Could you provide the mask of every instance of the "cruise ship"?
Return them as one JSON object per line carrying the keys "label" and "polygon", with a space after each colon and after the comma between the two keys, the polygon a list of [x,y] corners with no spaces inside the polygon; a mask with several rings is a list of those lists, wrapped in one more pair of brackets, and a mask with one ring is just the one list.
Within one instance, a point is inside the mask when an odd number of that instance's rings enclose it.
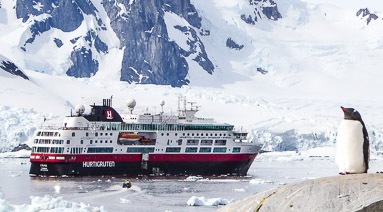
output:
{"label": "cruise ship", "polygon": [[[224,123],[217,123],[213,119],[196,117],[199,108],[192,103],[187,103],[184,97],[179,99],[177,114],[166,114],[162,112],[155,114],[147,113],[137,114],[133,112],[137,102],[132,99],[127,102],[129,112],[122,117],[112,106],[112,98],[103,100],[102,105],[92,104],[90,114],[84,114],[85,108],[82,104],[75,107],[75,112],[64,118],[62,125],[57,127],[45,126],[35,132],[33,140],[32,152],[30,158],[31,165],[29,176],[100,176],[104,175],[137,176],[147,175],[152,176],[168,176],[173,175],[178,176],[199,175],[208,176],[231,175],[241,176],[246,175],[260,148],[258,144],[247,139],[247,133],[242,131],[235,131],[233,125]],[[164,102],[160,103],[163,112]]]}

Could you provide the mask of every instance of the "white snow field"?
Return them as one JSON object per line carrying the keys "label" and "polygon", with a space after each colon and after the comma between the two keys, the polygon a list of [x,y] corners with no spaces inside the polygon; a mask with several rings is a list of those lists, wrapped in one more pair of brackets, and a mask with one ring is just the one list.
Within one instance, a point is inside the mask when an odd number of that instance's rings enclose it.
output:
{"label": "white snow field", "polygon": [[[367,26],[366,18],[356,16],[357,11],[362,8],[368,8],[370,12],[379,15],[383,14],[383,6],[371,0],[355,2],[323,0],[315,3],[303,0],[287,1],[275,1],[283,18],[277,21],[271,21],[263,17],[254,25],[247,24],[239,18],[241,14],[249,14],[253,11],[248,5],[248,1],[193,1],[202,19],[202,28],[211,31],[210,36],[201,36],[209,57],[217,67],[212,75],[207,74],[193,60],[189,61],[190,71],[189,75],[190,85],[179,88],[165,86],[129,84],[118,81],[121,53],[117,48],[112,48],[110,55],[100,61],[100,71],[94,76],[88,79],[78,79],[67,77],[63,71],[68,65],[67,53],[72,47],[66,46],[58,51],[53,45],[45,42],[53,34],[63,39],[69,39],[74,36],[82,34],[86,28],[86,24],[70,34],[58,30],[43,33],[37,37],[39,44],[32,47],[25,52],[19,48],[28,30],[28,24],[17,19],[13,7],[16,1],[3,1],[0,10],[0,55],[12,61],[19,66],[31,80],[28,81],[5,72],[0,72],[0,152],[9,151],[20,143],[28,142],[35,129],[46,119],[48,123],[57,123],[78,104],[101,103],[101,99],[113,96],[113,104],[122,114],[127,112],[125,104],[127,99],[134,98],[138,103],[137,110],[159,111],[161,99],[166,101],[166,112],[175,112],[177,108],[177,97],[181,95],[186,96],[189,101],[195,101],[201,108],[200,115],[211,117],[223,122],[232,123],[249,131],[252,138],[264,144],[264,150],[302,150],[320,146],[332,146],[335,142],[337,127],[343,115],[340,106],[354,107],[361,113],[370,134],[372,151],[380,151],[382,146],[382,106],[383,100],[380,96],[383,59],[383,38],[378,34],[383,28],[383,19],[372,20]],[[173,29],[175,24],[188,24],[184,19],[167,11],[165,17],[170,38],[179,43],[180,47],[185,48],[185,41],[189,38]],[[102,35],[110,47],[118,46],[118,40],[112,30],[108,30]],[[228,37],[245,47],[239,51],[225,47],[225,42]],[[102,15],[106,15],[99,3],[94,3]],[[257,73],[257,67],[266,70],[267,74]]]}
{"label": "white snow field", "polygon": [[[383,72],[383,38],[380,33],[383,29],[383,4],[374,0],[354,1],[338,1],[322,0],[318,1],[298,0],[287,1],[275,0],[283,18],[275,22],[262,18],[254,25],[247,24],[239,18],[241,14],[251,14],[253,11],[245,0],[206,1],[192,0],[202,20],[202,28],[210,31],[210,36],[200,36],[210,60],[216,65],[213,75],[209,75],[188,57],[190,85],[178,89],[167,86],[129,84],[119,81],[122,54],[117,37],[107,24],[108,31],[101,35],[111,49],[100,61],[100,70],[92,78],[82,79],[67,77],[64,70],[69,66],[68,55],[73,47],[69,42],[58,50],[52,42],[44,42],[58,36],[65,41],[84,33],[88,25],[84,22],[78,30],[68,33],[54,29],[35,38],[38,45],[28,46],[26,53],[20,49],[29,33],[28,24],[17,19],[14,8],[15,0],[0,1],[0,60],[6,59],[12,61],[29,77],[29,81],[0,70],[0,157],[28,157],[29,152],[9,153],[19,143],[30,143],[34,131],[41,125],[61,125],[63,117],[70,114],[76,104],[85,104],[88,113],[90,104],[101,104],[103,98],[113,97],[113,106],[123,115],[129,112],[125,102],[132,97],[138,102],[134,112],[150,111],[157,112],[161,111],[160,102],[165,99],[165,112],[176,113],[178,96],[183,96],[200,106],[199,116],[215,118],[219,122],[230,123],[248,131],[251,139],[264,144],[264,150],[271,151],[289,150],[283,153],[273,152],[261,155],[257,158],[248,174],[254,177],[244,182],[230,181],[219,182],[196,178],[187,180],[197,183],[207,182],[212,190],[205,190],[206,184],[200,185],[201,193],[188,186],[169,196],[155,193],[141,196],[142,191],[135,191],[133,196],[124,196],[112,192],[114,200],[99,201],[105,196],[99,190],[83,195],[78,187],[76,196],[55,181],[29,183],[26,167],[21,173],[9,167],[5,175],[28,185],[40,186],[46,190],[30,190],[23,192],[26,187],[8,188],[10,183],[0,185],[0,211],[33,211],[37,210],[54,211],[105,211],[104,205],[117,203],[131,206],[134,199],[164,196],[155,203],[165,210],[172,210],[168,200],[179,202],[172,207],[191,205],[207,206],[199,210],[216,210],[210,205],[225,204],[232,200],[233,192],[237,199],[265,189],[292,182],[337,174],[333,159],[337,128],[343,116],[340,106],[356,108],[361,114],[370,135],[372,158],[371,172],[381,171],[380,153],[383,149],[383,100],[381,96]],[[165,16],[170,38],[184,49],[187,36],[175,30],[173,25],[187,23],[182,18],[168,12]],[[381,17],[367,24],[366,18],[355,15],[362,7]],[[245,47],[241,50],[228,49],[225,44],[229,37]],[[93,1],[101,16],[107,16],[100,3]],[[172,182],[159,183],[165,188],[172,186]],[[263,68],[267,73],[262,75],[256,68]],[[222,190],[224,185],[229,185],[230,190]],[[31,17],[38,20],[45,17]],[[7,189],[15,193],[6,193]],[[323,163],[316,163],[324,158]],[[12,194],[18,201],[13,201]],[[64,184],[71,188],[72,184]]]}

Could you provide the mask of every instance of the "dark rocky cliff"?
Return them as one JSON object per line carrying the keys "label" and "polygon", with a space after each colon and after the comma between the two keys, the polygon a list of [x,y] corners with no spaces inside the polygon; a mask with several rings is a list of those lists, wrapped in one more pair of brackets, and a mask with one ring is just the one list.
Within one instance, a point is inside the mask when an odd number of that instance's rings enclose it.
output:
{"label": "dark rocky cliff", "polygon": [[[64,32],[71,32],[77,29],[83,23],[85,15],[89,15],[94,16],[97,21],[96,29],[91,29],[85,34],[80,37],[73,38],[71,41],[74,45],[73,51],[69,55],[72,65],[66,72],[68,76],[81,77],[89,77],[96,73],[98,69],[98,62],[94,59],[91,51],[82,45],[83,42],[76,43],[82,39],[90,46],[95,45],[101,46],[101,48],[96,48],[98,52],[107,53],[108,47],[97,35],[97,31],[106,30],[103,20],[99,17],[98,12],[92,3],[88,0],[18,0],[16,3],[16,12],[17,18],[21,18],[24,23],[31,21],[30,28],[31,33],[30,37],[25,40],[21,47],[25,52],[37,37],[53,28],[61,30]],[[63,44],[60,38],[54,38],[54,41],[59,49]],[[40,20],[32,19],[36,16],[40,16]]]}
{"label": "dark rocky cliff", "polygon": [[[123,60],[114,62],[121,65],[121,73],[120,80],[131,83],[168,85],[179,87],[189,83],[188,75],[191,62],[195,62],[210,75],[214,73],[215,66],[210,59],[200,36],[210,36],[210,30],[202,27],[202,19],[195,8],[189,0],[106,0],[100,1],[82,0],[16,0],[16,16],[29,26],[30,33],[26,33],[20,42],[20,47],[25,53],[34,48],[34,43],[36,39],[54,29],[60,30],[70,38],[46,36],[46,42],[52,42],[55,48],[61,48],[72,49],[67,55],[69,67],[64,70],[68,76],[79,77],[90,77],[96,74],[99,69],[100,60],[111,51],[107,41],[108,37],[117,36],[119,43],[119,47],[123,52]],[[252,22],[256,21],[260,11],[269,19],[276,20],[281,17],[274,2],[264,4],[259,0],[249,0],[250,6],[255,6],[254,14],[249,15],[243,20]],[[176,30],[187,37],[187,46],[178,44],[169,34],[168,30]],[[186,21],[184,25],[169,26],[166,22],[166,14],[172,14]],[[84,34],[73,37],[73,31],[80,31]],[[79,28],[88,30],[83,33]],[[229,46],[233,44],[229,42]]]}
{"label": "dark rocky cliff", "polygon": [[[186,58],[193,53],[198,53],[197,58],[192,58],[200,64],[207,72],[212,73],[215,68],[208,57],[203,44],[200,40],[195,30],[201,28],[201,19],[194,7],[189,0],[181,0],[177,1],[165,0],[137,0],[132,2],[121,0],[112,1],[104,0],[103,4],[111,21],[111,25],[121,42],[121,46],[124,47],[124,54],[122,63],[121,80],[131,82],[147,84],[159,84],[175,86],[181,86],[189,83],[187,76],[189,68]],[[185,19],[192,27],[182,26],[175,26],[180,31],[191,34],[193,39],[189,43],[190,49],[186,51],[179,47],[177,43],[171,40],[169,37],[164,17],[164,12],[172,12]],[[122,4],[127,12],[121,15]],[[201,47],[199,52],[195,49]]]}

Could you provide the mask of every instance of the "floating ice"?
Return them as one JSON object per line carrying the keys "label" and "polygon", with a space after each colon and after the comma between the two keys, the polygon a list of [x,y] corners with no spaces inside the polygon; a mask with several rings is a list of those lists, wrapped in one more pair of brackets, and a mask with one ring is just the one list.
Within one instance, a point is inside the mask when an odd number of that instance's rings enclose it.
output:
{"label": "floating ice", "polygon": [[120,198],[120,203],[127,204],[125,203],[130,203],[130,200],[129,200],[125,198]]}
{"label": "floating ice", "polygon": [[65,200],[61,197],[54,197],[47,195],[43,196],[45,197],[33,196],[31,198],[31,204],[29,205],[24,204],[20,205],[13,205],[4,199],[0,199],[0,211],[13,211],[17,212],[26,211],[67,211],[92,212],[96,211],[98,212],[102,212],[106,211],[103,206],[97,207],[93,207],[87,204],[83,203],[70,202]]}
{"label": "floating ice", "polygon": [[249,183],[252,184],[274,184],[274,182],[269,180],[255,179],[251,179]]}
{"label": "floating ice", "polygon": [[212,206],[225,205],[229,204],[229,200],[220,198],[211,198],[209,199],[202,196],[202,197],[193,196],[187,201],[187,205],[192,206]]}
{"label": "floating ice", "polygon": [[59,194],[61,189],[61,186],[59,185],[55,185],[54,188],[56,194]]}
{"label": "floating ice", "polygon": [[196,181],[201,180],[204,178],[200,176],[191,176],[187,177],[184,181]]}

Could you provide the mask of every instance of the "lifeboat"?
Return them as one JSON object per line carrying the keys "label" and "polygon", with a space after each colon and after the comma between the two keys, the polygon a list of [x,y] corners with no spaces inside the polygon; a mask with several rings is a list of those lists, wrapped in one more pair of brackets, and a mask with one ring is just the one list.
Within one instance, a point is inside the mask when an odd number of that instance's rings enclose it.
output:
{"label": "lifeboat", "polygon": [[130,133],[123,132],[119,134],[119,140],[124,141],[138,141],[142,138],[141,137],[139,134],[131,133]]}
{"label": "lifeboat", "polygon": [[143,136],[139,141],[142,143],[150,143],[152,140],[150,138],[146,138]]}

